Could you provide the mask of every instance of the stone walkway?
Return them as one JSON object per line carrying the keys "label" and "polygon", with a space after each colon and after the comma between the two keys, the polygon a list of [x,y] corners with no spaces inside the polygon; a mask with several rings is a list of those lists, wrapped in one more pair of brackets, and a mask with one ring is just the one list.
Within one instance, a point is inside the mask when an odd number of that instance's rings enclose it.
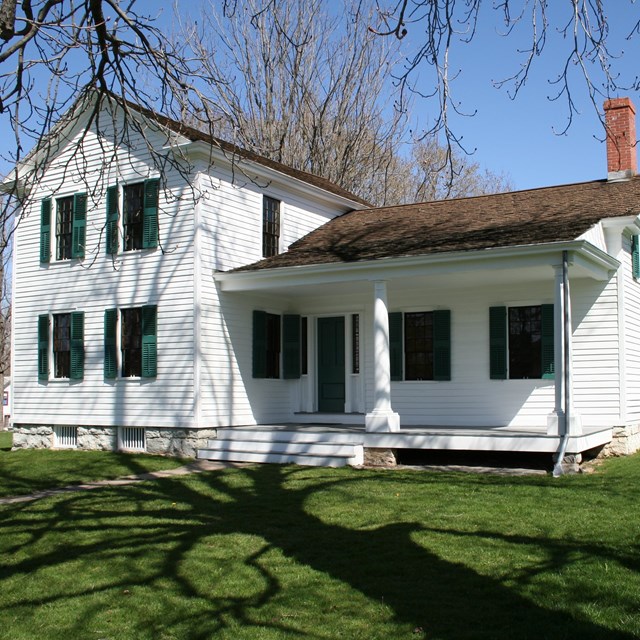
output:
{"label": "stone walkway", "polygon": [[177,468],[121,477],[115,479],[103,480],[58,488],[49,489],[24,495],[0,498],[0,504],[12,504],[28,502],[48,497],[74,492],[91,490],[107,486],[123,486],[154,479],[185,475],[233,467],[244,466],[237,463],[231,463],[202,460],[198,460],[187,465]]}

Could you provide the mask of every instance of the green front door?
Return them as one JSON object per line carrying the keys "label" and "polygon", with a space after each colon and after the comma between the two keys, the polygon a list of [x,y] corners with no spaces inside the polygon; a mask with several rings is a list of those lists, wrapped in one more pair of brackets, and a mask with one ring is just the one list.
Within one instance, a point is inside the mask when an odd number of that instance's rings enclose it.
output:
{"label": "green front door", "polygon": [[318,318],[318,411],[340,413],[344,412],[345,404],[345,331],[344,317]]}

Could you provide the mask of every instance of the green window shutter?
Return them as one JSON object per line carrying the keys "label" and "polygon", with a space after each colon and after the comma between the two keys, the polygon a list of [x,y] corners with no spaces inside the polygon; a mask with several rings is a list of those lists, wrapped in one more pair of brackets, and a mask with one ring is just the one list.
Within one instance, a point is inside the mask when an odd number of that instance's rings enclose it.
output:
{"label": "green window shutter", "polygon": [[253,355],[252,374],[254,378],[265,378],[267,365],[266,361],[267,345],[266,320],[266,312],[257,310],[253,310]]}
{"label": "green window shutter", "polygon": [[87,198],[86,193],[76,193],[74,196],[72,234],[72,241],[71,258],[85,258],[86,233],[86,220]]}
{"label": "green window shutter", "polygon": [[300,378],[301,372],[301,360],[300,356],[301,346],[301,317],[298,315],[289,315],[285,314],[283,317],[283,379],[295,379]]}
{"label": "green window shutter", "polygon": [[391,381],[401,381],[403,378],[403,316],[402,312],[393,312],[389,314],[389,337],[390,363]]}
{"label": "green window shutter", "polygon": [[105,229],[106,251],[107,255],[117,254],[119,249],[119,234],[118,223],[119,219],[118,202],[118,186],[112,186],[107,188],[106,197],[106,224]]}
{"label": "green window shutter", "polygon": [[41,203],[41,219],[40,242],[40,262],[45,263],[50,263],[51,227],[51,199],[44,199]]}
{"label": "green window shutter", "polygon": [[632,274],[634,278],[639,279],[640,277],[640,246],[639,239],[637,235],[632,235]]}
{"label": "green window shutter", "polygon": [[145,181],[144,186],[143,232],[143,248],[154,248],[158,246],[158,212],[159,190],[159,179],[151,179]]}
{"label": "green window shutter", "polygon": [[506,307],[491,307],[490,310],[490,377],[492,379],[507,379],[507,311]]}
{"label": "green window shutter", "polygon": [[157,306],[152,305],[142,307],[142,369],[141,376],[145,378],[157,377]]}
{"label": "green window shutter", "polygon": [[105,310],[104,319],[104,377],[107,379],[113,379],[117,377],[117,309],[114,308]]}
{"label": "green window shutter", "polygon": [[38,379],[42,381],[47,381],[49,376],[49,363],[48,359],[49,351],[49,314],[45,315],[40,315],[38,318]]}
{"label": "green window shutter", "polygon": [[542,379],[552,379],[555,377],[554,354],[554,304],[545,304],[541,306],[541,341]]}
{"label": "green window shutter", "polygon": [[71,325],[70,330],[71,334],[70,349],[70,379],[77,380],[83,379],[84,371],[84,312],[73,312],[71,315]]}
{"label": "green window shutter", "polygon": [[437,310],[433,312],[433,342],[434,356],[433,360],[434,370],[434,380],[451,380],[451,314],[450,310]]}

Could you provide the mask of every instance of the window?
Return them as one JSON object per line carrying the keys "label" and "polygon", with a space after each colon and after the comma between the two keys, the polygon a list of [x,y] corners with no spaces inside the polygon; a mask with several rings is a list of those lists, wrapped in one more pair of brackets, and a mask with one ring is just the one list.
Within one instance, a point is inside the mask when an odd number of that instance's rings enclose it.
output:
{"label": "window", "polygon": [[73,228],[73,196],[69,197],[56,199],[56,259],[61,260],[70,259],[71,255]]}
{"label": "window", "polygon": [[[84,312],[74,312],[70,313],[56,314],[52,316],[46,314],[38,317],[38,379],[46,382],[49,378],[49,360],[51,355],[53,362],[53,377],[57,379],[63,379],[82,380],[84,372]],[[51,325],[53,329],[50,336]]]}
{"label": "window", "polygon": [[280,201],[263,195],[263,257],[269,257],[279,254],[280,219]]}
{"label": "window", "polygon": [[266,321],[266,378],[279,378],[280,372],[280,316],[272,314],[267,314]]}
{"label": "window", "polygon": [[300,351],[301,375],[308,375],[308,317],[301,317],[301,328]]}
{"label": "window", "polygon": [[[253,378],[280,378],[280,371],[281,330],[280,332],[281,319],[279,315],[257,310],[253,312]],[[299,322],[299,316],[291,316],[297,317]],[[293,354],[289,353],[289,358]]]}
{"label": "window", "polygon": [[[142,182],[123,186],[123,214],[124,252],[158,247],[158,214],[159,180],[152,179]],[[107,191],[107,253],[116,253],[118,249],[117,226],[118,214],[117,187],[110,187]]]}
{"label": "window", "polygon": [[352,374],[360,374],[360,337],[359,314],[352,314]]}
{"label": "window", "polygon": [[450,310],[436,310],[429,312],[395,312],[389,314],[389,330],[391,373],[392,380],[451,380]]}
{"label": "window", "polygon": [[433,312],[428,312],[404,313],[404,330],[405,380],[432,380],[434,375],[433,366]]}
{"label": "window", "polygon": [[70,372],[71,335],[70,318],[70,314],[58,314],[53,316],[53,344],[54,378],[70,378]]}
{"label": "window", "polygon": [[631,239],[631,245],[632,267],[632,275],[636,280],[640,279],[640,244],[639,239],[637,235],[633,235]]}
{"label": "window", "polygon": [[122,363],[122,377],[140,377],[142,366],[142,312],[141,308],[121,309],[121,341]]}
{"label": "window", "polygon": [[[87,204],[86,193],[77,193],[76,195],[55,199],[55,260],[67,260],[73,258],[84,258],[86,239],[86,210]],[[51,199],[45,199],[41,203],[40,244],[40,262],[49,263],[51,255],[51,225],[52,203]]]}
{"label": "window", "polygon": [[554,328],[553,305],[532,305],[513,307],[491,307],[490,312],[490,378],[495,379],[531,379],[554,378]]}
{"label": "window", "polygon": [[509,308],[509,375],[511,379],[541,378],[542,374],[541,351],[541,306],[529,306],[527,307],[515,307]]}
{"label": "window", "polygon": [[138,377],[149,378],[157,376],[157,307],[153,305],[124,309],[105,309],[104,326],[104,378],[112,379],[117,377],[118,369],[122,378]]}

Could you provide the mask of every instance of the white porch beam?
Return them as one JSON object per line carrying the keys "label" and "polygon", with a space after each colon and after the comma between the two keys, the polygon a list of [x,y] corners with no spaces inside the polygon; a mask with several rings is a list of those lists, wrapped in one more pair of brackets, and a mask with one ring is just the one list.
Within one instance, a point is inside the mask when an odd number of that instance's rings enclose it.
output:
{"label": "white porch beam", "polygon": [[399,414],[393,412],[391,405],[391,376],[387,295],[386,281],[374,281],[374,314],[373,318],[374,340],[374,360],[373,364],[374,380],[374,403],[373,410],[366,414],[365,421],[366,432],[397,432],[400,428]]}

